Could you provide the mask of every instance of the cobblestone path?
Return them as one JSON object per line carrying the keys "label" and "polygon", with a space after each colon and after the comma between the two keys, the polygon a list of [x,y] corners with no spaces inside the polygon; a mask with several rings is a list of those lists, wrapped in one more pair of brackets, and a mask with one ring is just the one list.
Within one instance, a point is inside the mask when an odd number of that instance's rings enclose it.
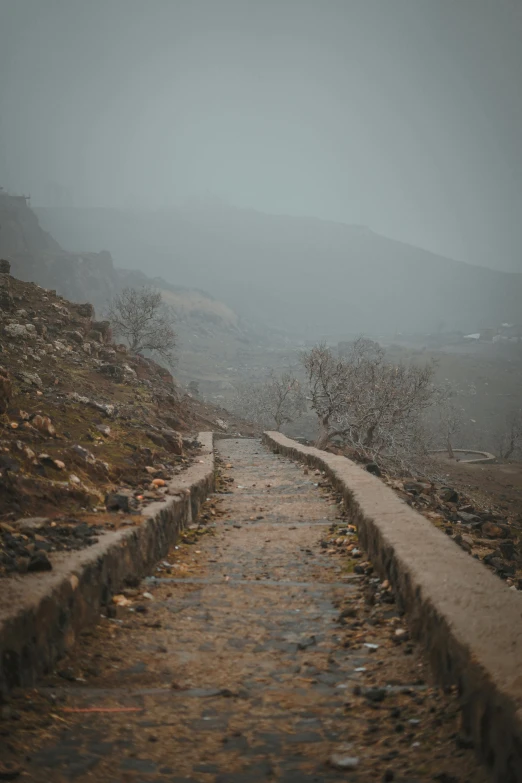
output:
{"label": "cobblestone path", "polygon": [[398,782],[485,783],[486,775],[476,764],[467,739],[459,734],[456,696],[435,690],[420,652],[409,642],[407,627],[385,585],[381,585],[357,549],[348,555],[346,541],[355,541],[335,497],[322,476],[269,452],[254,440],[219,441],[221,476],[217,494],[207,503],[203,520],[205,535],[191,529],[151,578],[126,590],[114,614],[82,637],[73,654],[33,691],[18,694],[3,709],[0,731],[1,759],[20,767],[20,781],[127,783],[225,783]]}

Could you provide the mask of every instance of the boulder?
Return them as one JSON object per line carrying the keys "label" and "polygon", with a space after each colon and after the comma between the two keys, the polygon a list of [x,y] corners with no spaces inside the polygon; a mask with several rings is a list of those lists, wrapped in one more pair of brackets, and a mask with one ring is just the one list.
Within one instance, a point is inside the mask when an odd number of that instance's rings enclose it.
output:
{"label": "boulder", "polygon": [[43,387],[43,383],[41,378],[37,373],[25,372],[20,372],[17,376],[23,383],[30,386],[34,386],[40,389],[44,388]]}
{"label": "boulder", "polygon": [[183,455],[183,443],[182,438],[179,432],[166,428],[161,429],[161,434],[167,443],[168,445],[168,450],[172,453],[178,455]]}
{"label": "boulder", "polygon": [[36,332],[29,332],[24,324],[18,324],[8,324],[4,327],[4,331],[7,336],[13,338],[20,338],[25,339],[33,337],[36,335]]}
{"label": "boulder", "polygon": [[87,336],[89,340],[91,340],[98,343],[102,343],[103,342],[103,338],[102,333],[97,330],[93,329],[89,331]]}
{"label": "boulder", "polygon": [[106,509],[115,511],[120,510],[126,513],[128,513],[138,505],[131,491],[129,490],[119,490],[115,492],[108,493],[105,499]]}
{"label": "boulder", "polygon": [[10,275],[11,265],[9,261],[5,259],[0,259],[0,273]]}
{"label": "boulder", "polygon": [[124,372],[128,379],[133,379],[131,380],[137,379],[137,374],[135,370],[128,364],[123,364],[123,368]]}
{"label": "boulder", "polygon": [[66,337],[71,341],[78,344],[83,344],[84,338],[82,334],[78,331],[74,330],[75,331],[70,331],[66,332]]}
{"label": "boulder", "polygon": [[78,314],[82,317],[88,318],[90,319],[94,318],[95,312],[94,306],[89,303],[83,303],[85,304],[80,304],[76,306],[76,310]]}
{"label": "boulder", "polygon": [[100,333],[102,337],[102,342],[106,343],[110,343],[112,340],[112,330],[111,325],[109,321],[93,321],[91,326],[92,330]]}

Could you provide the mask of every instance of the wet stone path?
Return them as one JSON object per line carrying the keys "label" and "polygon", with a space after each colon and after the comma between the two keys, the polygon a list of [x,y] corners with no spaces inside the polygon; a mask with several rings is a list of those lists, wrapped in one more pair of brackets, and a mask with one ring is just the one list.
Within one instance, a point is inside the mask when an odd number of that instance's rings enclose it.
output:
{"label": "wet stone path", "polygon": [[96,628],[83,635],[73,653],[33,690],[19,693],[0,709],[0,768],[23,781],[126,783],[227,783],[396,782],[485,783],[487,779],[459,729],[456,696],[435,690],[421,655],[408,638],[407,625],[395,606],[391,592],[374,577],[334,495],[322,476],[269,452],[255,440],[225,440],[218,443],[220,474],[217,493],[207,502],[200,528],[190,530],[150,578],[121,592]]}

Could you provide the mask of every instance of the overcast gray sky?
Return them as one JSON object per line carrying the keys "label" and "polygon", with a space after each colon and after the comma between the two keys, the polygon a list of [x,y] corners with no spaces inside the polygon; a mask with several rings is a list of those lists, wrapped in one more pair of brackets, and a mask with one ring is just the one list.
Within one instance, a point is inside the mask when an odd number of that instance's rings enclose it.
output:
{"label": "overcast gray sky", "polygon": [[504,269],[521,269],[522,227],[522,0],[155,0],[0,0],[0,185],[30,193],[35,204],[54,204],[69,198],[75,205],[159,206],[179,203],[202,194],[214,194],[227,202],[271,212],[307,215],[367,225],[376,231],[464,260]]}

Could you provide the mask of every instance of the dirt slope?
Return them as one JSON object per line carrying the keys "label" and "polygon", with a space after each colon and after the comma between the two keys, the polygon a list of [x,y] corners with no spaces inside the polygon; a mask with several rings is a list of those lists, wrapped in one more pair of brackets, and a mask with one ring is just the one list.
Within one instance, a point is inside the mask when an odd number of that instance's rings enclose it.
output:
{"label": "dirt slope", "polygon": [[[128,354],[125,346],[112,344],[110,324],[97,320],[91,304],[75,304],[38,285],[17,280],[4,271],[0,276],[0,521],[3,545],[0,551],[0,573],[26,569],[36,551],[59,545],[59,541],[34,541],[43,524],[49,540],[49,524],[83,520],[93,525],[116,525],[115,513],[139,515],[140,506],[167,493],[168,479],[198,457],[196,434],[201,430],[248,429],[219,409],[206,406],[181,394],[170,373],[151,360]],[[48,523],[28,523],[22,519],[34,516],[48,518]]]}

